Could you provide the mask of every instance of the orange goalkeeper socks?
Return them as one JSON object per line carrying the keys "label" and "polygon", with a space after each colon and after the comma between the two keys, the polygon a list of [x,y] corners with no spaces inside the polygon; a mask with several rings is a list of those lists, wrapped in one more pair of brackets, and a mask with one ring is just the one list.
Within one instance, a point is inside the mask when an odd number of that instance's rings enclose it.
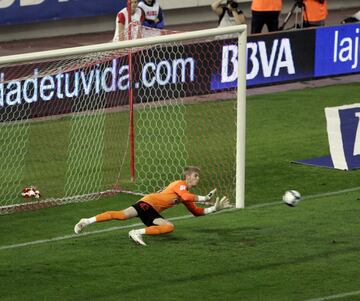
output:
{"label": "orange goalkeeper socks", "polygon": [[157,235],[161,234],[168,233],[172,232],[174,230],[174,226],[171,224],[164,224],[162,225],[152,226],[145,228],[145,234],[148,235]]}
{"label": "orange goalkeeper socks", "polygon": [[127,219],[123,211],[109,211],[96,215],[96,222],[100,222],[105,221],[116,219],[120,220],[124,220]]}

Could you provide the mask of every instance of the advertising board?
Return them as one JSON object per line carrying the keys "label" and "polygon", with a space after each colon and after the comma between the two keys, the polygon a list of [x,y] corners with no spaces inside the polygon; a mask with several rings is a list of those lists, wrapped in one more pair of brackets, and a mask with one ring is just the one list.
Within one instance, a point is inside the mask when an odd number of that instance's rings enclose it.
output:
{"label": "advertising board", "polygon": [[[92,63],[82,57],[76,64],[63,61],[33,63],[21,66],[0,68],[0,111],[31,107],[27,118],[69,113],[81,96],[90,100],[101,96],[106,99],[105,107],[109,107],[127,104],[130,85],[132,85],[135,103],[144,95],[149,95],[156,100],[211,94],[234,89],[237,83],[238,57],[236,39],[215,39],[211,41],[197,41],[136,50],[132,55],[132,80],[130,84],[130,73],[127,54],[113,55],[104,54],[104,59],[97,59]],[[250,36],[247,43],[247,62],[246,71],[247,87],[258,86],[313,78],[337,74],[360,72],[359,63],[359,39],[360,25],[346,25],[326,28],[282,32],[265,35]],[[86,64],[82,65],[83,60]]]}
{"label": "advertising board", "polygon": [[118,11],[126,5],[126,0],[88,0],[84,1],[74,0],[0,0],[0,25],[20,24],[25,23],[31,23],[41,21],[56,20],[92,16],[97,16],[109,14],[115,15]]}
{"label": "advertising board", "polygon": [[334,75],[356,73],[360,73],[360,64],[359,60],[360,52],[360,23],[355,23],[346,25],[330,27],[326,27],[317,29],[316,34],[315,64],[314,77],[330,76]]}

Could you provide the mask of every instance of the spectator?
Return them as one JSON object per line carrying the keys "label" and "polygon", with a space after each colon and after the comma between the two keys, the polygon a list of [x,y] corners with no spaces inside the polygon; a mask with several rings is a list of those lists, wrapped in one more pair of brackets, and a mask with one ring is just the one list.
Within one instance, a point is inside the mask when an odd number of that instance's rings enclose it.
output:
{"label": "spectator", "polygon": [[303,26],[304,28],[308,27],[323,26],[325,25],[325,20],[328,14],[327,7],[327,1],[325,0],[303,0],[304,6],[304,12],[303,17],[304,15]]}
{"label": "spectator", "polygon": [[162,29],[164,28],[164,22],[162,10],[157,0],[144,0],[140,2],[139,2],[138,6],[142,9],[144,13],[145,19],[142,25],[153,28]]}
{"label": "spectator", "polygon": [[[119,11],[116,17],[116,27],[113,39],[113,43],[121,40],[128,39],[137,38],[138,28],[144,20],[144,14],[141,9],[137,7],[137,0],[131,0],[130,6],[131,8],[131,21],[129,25],[129,18],[127,6],[120,11]],[[131,36],[128,35],[131,33]]]}
{"label": "spectator", "polygon": [[221,5],[222,0],[215,0],[211,5],[212,9],[219,18],[218,23],[218,27],[224,27],[234,25],[240,25],[246,23],[245,17],[242,11],[242,10],[239,9],[239,5],[237,1],[233,0],[228,0],[226,1],[226,5]]}
{"label": "spectator", "polygon": [[266,25],[269,32],[277,31],[279,28],[279,17],[282,7],[282,0],[253,0],[251,8],[252,12],[251,34],[261,33],[264,25]]}

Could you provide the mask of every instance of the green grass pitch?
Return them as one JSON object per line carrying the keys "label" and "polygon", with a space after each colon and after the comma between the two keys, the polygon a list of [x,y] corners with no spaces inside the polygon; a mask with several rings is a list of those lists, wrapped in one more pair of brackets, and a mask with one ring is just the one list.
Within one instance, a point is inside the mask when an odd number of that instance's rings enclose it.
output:
{"label": "green grass pitch", "polygon": [[[360,272],[360,202],[359,171],[348,172],[304,166],[290,163],[293,160],[329,155],[324,108],[359,102],[360,88],[358,83],[247,97],[246,209],[229,211],[198,218],[187,217],[188,212],[180,205],[163,213],[164,217],[174,219],[175,232],[157,237],[145,237],[148,247],[135,246],[126,235],[139,220],[135,219],[123,222],[113,221],[89,226],[80,237],[73,235],[73,226],[82,217],[88,217],[107,210],[123,209],[138,199],[127,194],[89,202],[0,216],[0,282],[1,300],[188,300],[301,301],[339,295],[339,300],[360,300],[359,284]],[[283,192],[289,189],[299,190],[305,198],[296,208],[290,208],[280,202]],[[233,101],[224,101],[223,106],[233,106]],[[213,104],[205,102],[197,105],[206,107]]]}

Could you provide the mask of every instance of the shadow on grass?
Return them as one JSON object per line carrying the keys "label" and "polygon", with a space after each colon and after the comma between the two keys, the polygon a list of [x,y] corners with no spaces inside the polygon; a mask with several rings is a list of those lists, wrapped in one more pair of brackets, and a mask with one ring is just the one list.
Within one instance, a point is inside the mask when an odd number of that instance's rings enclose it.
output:
{"label": "shadow on grass", "polygon": [[[260,232],[261,228],[257,227],[236,227],[238,228],[224,229],[220,228],[202,229],[195,229],[194,232],[198,234],[202,234],[206,235],[207,239],[205,241],[206,244],[215,245],[220,245],[224,244],[228,245],[229,242],[232,242],[238,246],[255,246],[257,243],[257,238],[260,237]],[[263,244],[267,241],[262,240]]]}
{"label": "shadow on grass", "polygon": [[[360,247],[351,247],[331,251],[314,254],[307,256],[300,257],[264,264],[255,265],[253,264],[248,266],[238,265],[234,265],[225,269],[205,273],[203,272],[197,274],[181,276],[168,274],[167,277],[167,282],[163,282],[162,285],[163,287],[167,286],[171,289],[174,283],[183,283],[181,284],[192,283],[198,281],[203,281],[207,279],[210,281],[213,279],[219,279],[219,277],[226,277],[230,274],[234,277],[236,277],[236,274],[242,274],[250,272],[259,271],[265,271],[273,269],[284,268],[290,265],[297,265],[306,263],[310,263],[316,261],[320,259],[329,258],[339,255],[343,255],[349,253],[360,252]],[[154,280],[146,283],[142,283],[142,289],[150,289],[159,282],[158,280]],[[127,293],[132,292],[137,292],[139,289],[138,285],[132,285],[123,289]]]}

